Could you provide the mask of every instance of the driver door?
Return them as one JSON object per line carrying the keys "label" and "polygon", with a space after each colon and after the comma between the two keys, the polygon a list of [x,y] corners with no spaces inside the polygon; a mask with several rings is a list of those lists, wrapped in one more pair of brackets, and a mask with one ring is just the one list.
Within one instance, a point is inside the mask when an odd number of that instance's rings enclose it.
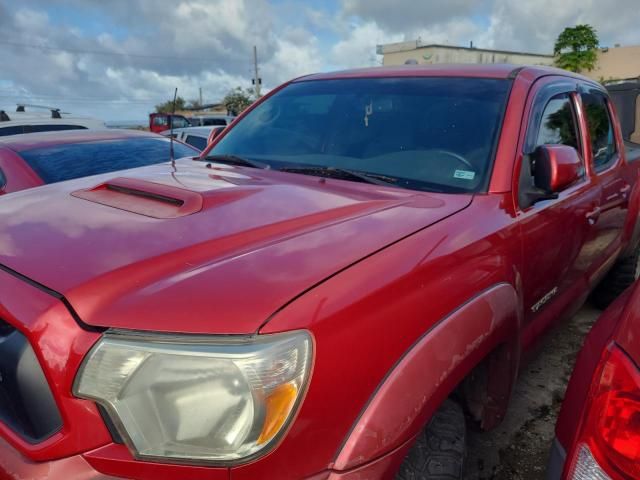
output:
{"label": "driver door", "polygon": [[538,202],[525,208],[520,207],[519,220],[522,242],[522,278],[525,331],[524,346],[536,337],[562,311],[588,289],[585,280],[586,275],[597,256],[593,243],[596,237],[596,232],[589,218],[590,212],[597,211],[600,200],[600,189],[586,173],[584,161],[584,147],[577,100],[576,85],[567,84],[563,88],[557,81],[549,80],[534,92],[530,118],[522,152],[523,156],[532,153],[538,145],[557,144],[571,146],[577,150],[583,162],[581,178],[558,193],[557,198]]}

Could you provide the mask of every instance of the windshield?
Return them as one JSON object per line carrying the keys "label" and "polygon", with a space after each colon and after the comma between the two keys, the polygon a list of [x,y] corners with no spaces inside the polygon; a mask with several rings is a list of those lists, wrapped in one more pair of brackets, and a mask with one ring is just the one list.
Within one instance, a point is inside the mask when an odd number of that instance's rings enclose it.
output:
{"label": "windshield", "polygon": [[471,78],[377,78],[304,81],[291,84],[258,106],[232,128],[210,153],[214,155],[233,155],[263,162],[275,169],[306,166],[330,167],[380,175],[393,179],[396,186],[419,190],[445,192],[474,192],[485,188],[491,168],[496,143],[511,82],[506,80]]}
{"label": "windshield", "polygon": [[[144,166],[168,161],[170,157],[170,143],[167,138],[137,138],[64,144],[48,147],[22,151],[19,154],[46,184],[77,178]],[[174,141],[174,157],[177,158],[196,155],[197,151],[190,147]]]}

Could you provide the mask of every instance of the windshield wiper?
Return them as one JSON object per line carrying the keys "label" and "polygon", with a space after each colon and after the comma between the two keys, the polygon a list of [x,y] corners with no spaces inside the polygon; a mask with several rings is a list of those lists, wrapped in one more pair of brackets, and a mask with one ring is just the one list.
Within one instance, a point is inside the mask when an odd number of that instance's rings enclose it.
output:
{"label": "windshield wiper", "polygon": [[241,166],[262,169],[269,169],[271,165],[261,162],[256,161],[245,157],[241,157],[236,155],[209,155],[203,160],[211,162],[226,164],[237,166]]}
{"label": "windshield wiper", "polygon": [[398,184],[399,179],[379,174],[364,172],[348,169],[334,167],[320,166],[294,166],[279,168],[278,171],[318,176],[337,179],[357,181],[372,184],[386,186]]}

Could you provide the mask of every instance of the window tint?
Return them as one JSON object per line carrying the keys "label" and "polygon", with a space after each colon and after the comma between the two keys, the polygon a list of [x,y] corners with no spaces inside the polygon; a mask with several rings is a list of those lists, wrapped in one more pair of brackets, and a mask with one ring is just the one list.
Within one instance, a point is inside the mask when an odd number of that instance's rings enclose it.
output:
{"label": "window tint", "polygon": [[0,136],[4,136],[20,134],[24,133],[24,127],[22,126],[12,126],[10,127],[6,127],[0,128]]}
{"label": "window tint", "polygon": [[173,127],[174,128],[181,128],[190,127],[191,125],[185,118],[181,117],[172,117]]}
{"label": "window tint", "polygon": [[226,126],[228,122],[224,119],[210,118],[206,118],[202,120],[202,124],[206,126]]}
{"label": "window tint", "polygon": [[[169,140],[165,138],[132,138],[126,139],[68,144],[30,150],[20,152],[20,155],[38,175],[42,178],[45,183],[52,183],[71,179],[165,162],[169,160]],[[175,158],[192,156],[196,153],[191,147],[178,143],[174,143]]]}
{"label": "window tint", "polygon": [[551,99],[546,106],[544,110],[536,141],[536,146],[548,144],[557,144],[570,146],[579,151],[578,145],[577,134],[578,130],[570,95],[568,94],[561,94]]}
{"label": "window tint", "polygon": [[191,145],[200,150],[204,150],[205,147],[206,149],[207,143],[207,139],[200,137],[192,135],[188,135],[186,138],[185,142]]}
{"label": "window tint", "polygon": [[598,92],[593,91],[581,94],[586,116],[587,122],[591,139],[591,145],[593,156],[594,169],[599,170],[605,168],[614,160],[616,152],[616,146],[612,124],[605,96]]}
{"label": "window tint", "polygon": [[385,177],[398,187],[427,191],[454,192],[480,191],[485,187],[491,167],[496,143],[511,82],[500,79],[430,78],[369,78],[294,82],[267,99],[238,121],[213,149],[212,154],[234,154],[267,163],[273,168],[330,167],[355,170]]}
{"label": "window tint", "polygon": [[86,127],[78,125],[60,124],[48,124],[42,125],[33,125],[25,126],[25,133],[31,133],[42,132],[55,131],[76,130],[80,130],[87,129]]}

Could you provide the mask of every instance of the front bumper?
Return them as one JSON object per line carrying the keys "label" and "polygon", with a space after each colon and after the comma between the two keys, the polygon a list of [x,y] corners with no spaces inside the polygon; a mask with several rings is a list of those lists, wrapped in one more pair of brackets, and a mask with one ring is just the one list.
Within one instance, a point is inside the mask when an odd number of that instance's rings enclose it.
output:
{"label": "front bumper", "polygon": [[112,480],[116,478],[111,476],[101,474],[92,468],[88,462],[80,455],[76,455],[58,460],[46,462],[32,462],[26,459],[14,449],[4,440],[0,437],[0,480],[28,479],[31,480],[61,480],[65,479],[84,480]]}
{"label": "front bumper", "polygon": [[[25,458],[4,440],[0,437],[0,480],[116,480],[126,478],[163,480],[173,478],[184,478],[175,470],[176,465],[162,465],[156,464],[150,469],[141,471],[139,463],[134,462],[128,465],[122,464],[118,476],[113,476],[97,471],[83,455],[76,455],[57,460],[44,462],[32,462]],[[307,480],[389,480],[393,479],[412,442],[408,442],[399,448],[376,460],[352,470],[343,472],[333,471],[325,471],[311,477]],[[233,469],[228,470],[223,474],[218,468],[216,473],[221,474],[219,478],[234,479]],[[274,480],[271,470],[265,472],[255,478]],[[213,478],[211,469],[208,473],[198,471],[197,478]]]}

